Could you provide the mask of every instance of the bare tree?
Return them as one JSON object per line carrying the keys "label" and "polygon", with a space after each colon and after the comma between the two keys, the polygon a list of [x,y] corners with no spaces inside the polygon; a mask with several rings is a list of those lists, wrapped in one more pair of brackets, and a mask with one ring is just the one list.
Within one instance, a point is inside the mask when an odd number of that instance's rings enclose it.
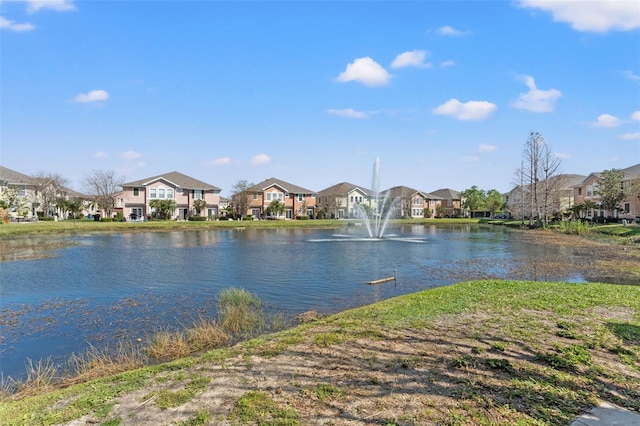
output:
{"label": "bare tree", "polygon": [[234,184],[232,188],[233,192],[231,199],[231,205],[235,216],[242,218],[246,215],[249,207],[251,194],[248,189],[255,185],[250,183],[246,180],[239,180]]}
{"label": "bare tree", "polygon": [[558,174],[560,166],[560,159],[554,156],[551,151],[543,136],[536,132],[531,132],[523,150],[523,154],[521,163],[521,167],[516,173],[517,178],[521,183],[521,187],[523,198],[521,202],[528,204],[529,222],[529,226],[533,225],[534,215],[546,226],[548,222],[548,216],[553,197],[553,191],[558,189],[553,178]]}
{"label": "bare tree", "polygon": [[64,186],[68,184],[68,180],[59,174],[50,172],[38,171],[32,178],[35,184],[36,198],[45,217],[50,217],[56,204],[56,200],[61,197],[64,192]]}
{"label": "bare tree", "polygon": [[98,209],[103,210],[108,218],[110,217],[113,210],[115,208],[117,196],[122,190],[122,186],[124,182],[123,178],[116,176],[115,171],[105,170],[94,170],[85,176],[83,184],[85,191],[89,194],[94,197],[94,202]]}

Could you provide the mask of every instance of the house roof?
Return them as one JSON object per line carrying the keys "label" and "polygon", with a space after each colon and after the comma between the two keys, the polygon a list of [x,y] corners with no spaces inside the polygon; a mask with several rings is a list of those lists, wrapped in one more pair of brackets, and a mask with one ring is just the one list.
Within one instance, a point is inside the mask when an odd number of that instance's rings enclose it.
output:
{"label": "house roof", "polygon": [[215,186],[191,177],[176,171],[171,172],[122,184],[123,187],[141,186],[145,186],[158,180],[162,179],[169,182],[177,187],[186,189],[209,190],[215,190],[220,191],[221,189]]}
{"label": "house roof", "polygon": [[339,195],[345,195],[354,190],[358,190],[368,196],[374,196],[375,194],[372,190],[347,182],[343,182],[324,189],[318,192],[318,196],[322,196],[334,194]]}
{"label": "house roof", "polygon": [[461,193],[458,191],[448,188],[444,188],[431,192],[431,194],[432,194],[443,199],[458,200],[462,199],[461,198]]}
{"label": "house roof", "polygon": [[35,185],[36,183],[33,178],[29,176],[10,169],[0,165],[0,182],[6,182],[10,185]]}
{"label": "house roof", "polygon": [[296,194],[316,194],[312,190],[297,186],[279,179],[273,178],[269,178],[247,189],[250,192],[262,192],[268,188],[272,186],[277,186],[286,192]]}
{"label": "house roof", "polygon": [[635,165],[634,165],[627,168],[621,170],[624,172],[624,180],[631,180],[636,178],[640,178],[640,163]]}
{"label": "house roof", "polygon": [[384,194],[389,193],[391,197],[397,198],[400,197],[410,197],[415,194],[419,194],[427,199],[439,199],[443,198],[434,194],[408,187],[404,186],[397,186],[388,189],[382,192]]}

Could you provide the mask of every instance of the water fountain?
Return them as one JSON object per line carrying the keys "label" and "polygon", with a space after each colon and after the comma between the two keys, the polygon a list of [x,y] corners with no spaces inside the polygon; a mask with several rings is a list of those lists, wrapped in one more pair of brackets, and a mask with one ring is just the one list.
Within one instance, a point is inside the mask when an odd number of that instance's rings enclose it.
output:
{"label": "water fountain", "polygon": [[380,239],[384,237],[384,233],[390,217],[395,209],[397,200],[393,200],[389,204],[389,191],[381,199],[379,189],[380,163],[377,157],[373,165],[372,190],[374,194],[374,205],[369,215],[361,203],[356,206],[356,211],[359,217],[363,220],[370,238]]}

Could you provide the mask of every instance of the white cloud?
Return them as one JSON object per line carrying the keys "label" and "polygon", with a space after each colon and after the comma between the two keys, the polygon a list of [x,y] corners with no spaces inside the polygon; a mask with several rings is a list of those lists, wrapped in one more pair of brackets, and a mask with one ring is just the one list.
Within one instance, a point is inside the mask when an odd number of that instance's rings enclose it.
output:
{"label": "white cloud", "polygon": [[341,117],[357,119],[365,119],[369,118],[368,114],[360,111],[357,111],[351,108],[346,109],[330,109],[326,112],[331,115],[341,116]]}
{"label": "white cloud", "polygon": [[71,11],[76,10],[76,7],[72,0],[25,0],[28,5],[27,10],[31,13],[36,12],[42,9],[48,9],[56,11]]}
{"label": "white cloud", "polygon": [[631,119],[635,121],[640,121],[640,109],[639,111],[635,111],[631,116]]}
{"label": "white cloud", "polygon": [[424,50],[414,50],[412,51],[407,51],[400,54],[395,58],[391,64],[391,68],[397,69],[398,68],[410,67],[423,68],[430,68],[432,64],[424,62],[427,57],[429,53]]}
{"label": "white cloud", "polygon": [[619,136],[619,139],[624,140],[640,140],[640,132],[636,132],[638,133],[625,133]]}
{"label": "white cloud", "polygon": [[440,66],[444,68],[444,67],[448,67],[456,65],[454,64],[456,63],[452,60],[446,60],[442,62],[441,61]]}
{"label": "white cloud", "polygon": [[219,166],[222,165],[226,165],[231,163],[231,158],[227,157],[221,157],[215,159],[210,163],[213,165]]}
{"label": "white cloud", "polygon": [[640,81],[640,76],[636,75],[630,70],[625,70],[624,72],[623,70],[623,75],[630,80],[635,81]]}
{"label": "white cloud", "polygon": [[109,155],[104,151],[99,151],[94,154],[94,158],[108,158]]}
{"label": "white cloud", "polygon": [[109,99],[109,94],[103,90],[93,90],[85,94],[78,94],[74,99],[75,102],[82,103],[86,103],[102,101]]}
{"label": "white cloud", "polygon": [[519,99],[510,105],[515,108],[538,113],[549,112],[553,111],[557,100],[562,97],[562,93],[558,89],[543,90],[537,89],[534,78],[530,76],[526,75],[521,77],[525,84],[529,87],[529,91],[525,93],[521,93],[518,98]]}
{"label": "white cloud", "polygon": [[596,121],[590,124],[592,127],[605,128],[618,127],[622,122],[616,117],[609,114],[602,114],[598,116]]}
{"label": "white cloud", "polygon": [[437,33],[444,36],[464,36],[470,34],[470,33],[471,32],[458,30],[450,26],[443,26],[436,30]]}
{"label": "white cloud", "polygon": [[478,149],[479,152],[492,152],[497,150],[497,147],[493,145],[485,144],[480,144],[479,148]]}
{"label": "white cloud", "polygon": [[143,154],[136,151],[130,150],[126,151],[121,154],[121,157],[127,160],[131,160],[135,159],[142,158]]}
{"label": "white cloud", "polygon": [[468,156],[464,157],[461,157],[460,160],[462,162],[476,162],[480,161],[480,157],[478,156]]}
{"label": "white cloud", "polygon": [[381,86],[387,85],[392,76],[381,66],[370,57],[356,58],[353,62],[347,65],[346,70],[339,75],[336,80],[342,82],[358,81],[370,87]]}
{"label": "white cloud", "polygon": [[252,156],[251,163],[253,165],[259,165],[266,164],[271,162],[271,157],[266,154],[259,154],[253,157]]}
{"label": "white cloud", "polygon": [[520,5],[525,8],[540,9],[553,15],[554,22],[568,22],[574,30],[588,32],[606,32],[612,30],[628,31],[640,27],[640,8],[636,0],[569,1],[565,0],[521,0]]}
{"label": "white cloud", "polygon": [[440,115],[446,115],[451,116],[459,120],[483,120],[489,117],[497,107],[496,105],[487,101],[471,101],[463,103],[456,99],[450,99],[450,100],[439,106],[433,110],[433,114]]}
{"label": "white cloud", "polygon": [[21,32],[30,31],[36,28],[35,26],[29,23],[24,23],[20,24],[0,16],[0,28],[9,30],[17,32]]}

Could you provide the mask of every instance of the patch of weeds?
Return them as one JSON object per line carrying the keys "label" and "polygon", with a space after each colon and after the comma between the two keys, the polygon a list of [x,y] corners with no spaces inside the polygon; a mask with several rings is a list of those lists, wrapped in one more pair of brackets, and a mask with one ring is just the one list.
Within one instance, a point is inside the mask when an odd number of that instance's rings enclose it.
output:
{"label": "patch of weeds", "polygon": [[205,425],[211,421],[211,416],[209,412],[204,410],[199,411],[193,416],[183,422],[178,423],[177,426],[200,426]]}
{"label": "patch of weeds", "polygon": [[157,393],[157,397],[155,403],[158,408],[165,409],[180,406],[192,399],[198,393],[206,389],[207,385],[210,383],[210,379],[205,377],[195,377],[184,387],[186,388],[176,391],[164,390]]}
{"label": "patch of weeds", "polygon": [[460,369],[461,368],[466,368],[472,366],[474,363],[474,358],[470,355],[462,355],[451,362],[451,367]]}
{"label": "patch of weeds", "polygon": [[121,419],[119,418],[114,418],[101,423],[100,426],[119,426],[121,423]]}
{"label": "patch of weeds", "polygon": [[221,362],[227,359],[232,358],[240,354],[240,350],[237,348],[222,348],[220,349],[216,349],[206,353],[201,357],[201,361]]}
{"label": "patch of weeds", "polygon": [[505,351],[507,347],[507,343],[506,342],[498,341],[492,343],[491,348],[492,351],[503,352]]}
{"label": "patch of weeds", "polygon": [[244,394],[235,402],[230,414],[230,420],[244,424],[273,425],[299,425],[298,414],[294,409],[284,409],[279,407],[266,392],[250,391]]}
{"label": "patch of weeds", "polygon": [[475,354],[481,354],[485,352],[486,352],[487,349],[483,347],[473,347],[471,350],[472,353]]}
{"label": "patch of weeds", "polygon": [[344,335],[336,332],[330,333],[322,333],[315,335],[313,339],[313,343],[319,346],[328,347],[334,345],[340,344],[344,342]]}
{"label": "patch of weeds", "polygon": [[587,366],[591,364],[592,357],[588,349],[580,345],[573,345],[567,346],[555,345],[556,353],[538,353],[537,357],[555,368],[568,369],[577,369],[581,365]]}
{"label": "patch of weeds", "polygon": [[330,384],[325,383],[321,383],[316,386],[314,392],[318,399],[325,402],[331,399],[343,397],[347,394],[345,391]]}
{"label": "patch of weeds", "polygon": [[617,336],[625,341],[634,344],[640,344],[640,325],[638,325],[627,323],[607,323],[607,328],[611,331]]}
{"label": "patch of weeds", "polygon": [[490,368],[494,369],[498,369],[508,371],[513,371],[513,367],[509,360],[505,359],[495,358],[489,358],[484,361],[486,365]]}
{"label": "patch of weeds", "polygon": [[556,333],[557,336],[569,339],[578,339],[577,326],[576,324],[571,322],[565,321],[558,321],[556,324],[557,328]]}
{"label": "patch of weeds", "polygon": [[273,357],[279,355],[291,346],[301,343],[303,340],[300,335],[290,335],[278,340],[274,345],[265,347],[257,352],[262,356],[267,357]]}
{"label": "patch of weeds", "polygon": [[625,364],[636,368],[640,368],[638,361],[640,357],[633,351],[629,349],[625,348],[621,346],[617,346],[608,350],[613,353],[618,355],[621,361]]}
{"label": "patch of weeds", "polygon": [[373,340],[383,340],[387,338],[387,337],[382,331],[375,329],[364,329],[353,333],[357,338],[361,338]]}

